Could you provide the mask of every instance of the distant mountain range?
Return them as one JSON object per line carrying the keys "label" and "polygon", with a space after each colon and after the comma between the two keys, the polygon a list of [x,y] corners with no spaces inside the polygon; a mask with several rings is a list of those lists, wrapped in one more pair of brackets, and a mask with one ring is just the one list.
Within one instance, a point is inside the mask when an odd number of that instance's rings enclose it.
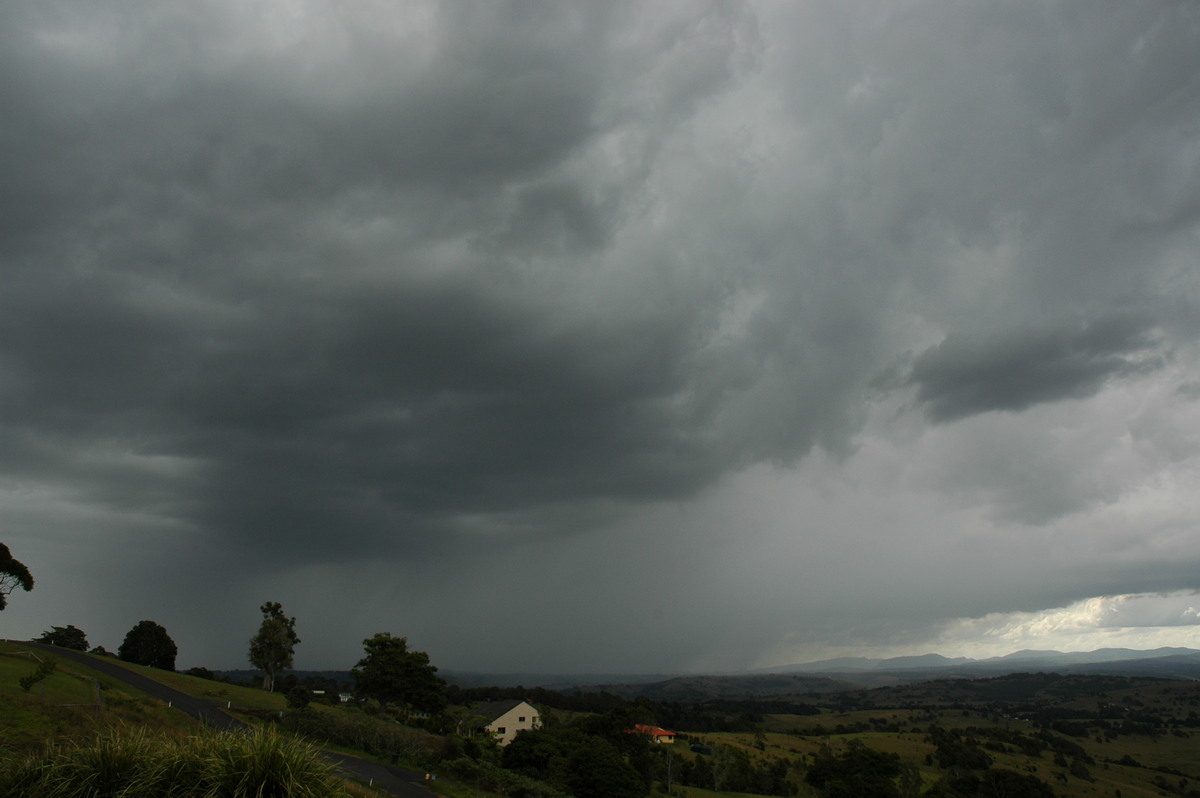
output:
{"label": "distant mountain range", "polygon": [[727,698],[771,701],[784,700],[803,701],[816,695],[868,688],[887,687],[949,679],[977,679],[1019,673],[1048,673],[1200,680],[1200,650],[1184,648],[1161,648],[1153,650],[1105,649],[1090,652],[1020,651],[1006,656],[977,660],[963,657],[951,658],[936,654],[879,659],[861,658],[842,658],[779,667],[750,673],[709,676],[679,676],[657,681],[617,681],[591,685],[591,690],[604,690],[628,699],[639,697],[684,702]]}
{"label": "distant mountain range", "polygon": [[848,676],[866,673],[938,672],[939,677],[949,674],[991,675],[1016,671],[1047,670],[1078,672],[1136,672],[1141,675],[1150,675],[1150,671],[1157,672],[1177,670],[1188,675],[1181,678],[1200,678],[1200,650],[1175,647],[1165,647],[1147,651],[1119,648],[1109,648],[1086,652],[1063,652],[1048,650],[1024,650],[1003,656],[977,660],[965,657],[949,658],[936,654],[878,659],[850,657],[777,667],[758,672]]}
{"label": "distant mountain range", "polygon": [[[1017,673],[1054,672],[1064,674],[1098,674],[1200,680],[1200,649],[1166,647],[1150,650],[1110,648],[1087,652],[1070,652],[1025,650],[987,659],[951,658],[936,654],[879,659],[851,657],[796,664],[748,672],[707,675],[635,674],[624,675],[606,674],[489,673],[442,670],[439,675],[459,687],[540,687],[556,690],[607,691],[623,697],[643,696],[663,700],[689,701],[720,696],[774,698],[958,678],[981,678]],[[349,682],[348,671],[294,671],[299,676],[310,674]],[[222,676],[254,680],[256,671],[218,671]]]}

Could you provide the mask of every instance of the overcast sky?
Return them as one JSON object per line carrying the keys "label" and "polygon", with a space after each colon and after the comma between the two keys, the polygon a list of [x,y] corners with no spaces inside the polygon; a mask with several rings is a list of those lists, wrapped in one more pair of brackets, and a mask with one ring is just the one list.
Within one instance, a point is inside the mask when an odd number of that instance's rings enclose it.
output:
{"label": "overcast sky", "polygon": [[373,632],[401,634],[443,668],[480,671],[685,672],[774,666],[846,654],[1000,655],[1023,648],[1200,645],[1200,4],[1185,2],[850,0],[846,2],[348,2],[208,0],[162,4],[33,0],[0,5],[0,538],[37,581],[0,615],[0,637],[27,638],[72,623],[111,651],[139,619],[161,622],[179,645],[179,667],[242,668],[265,600],[297,617],[297,668],[349,668]]}

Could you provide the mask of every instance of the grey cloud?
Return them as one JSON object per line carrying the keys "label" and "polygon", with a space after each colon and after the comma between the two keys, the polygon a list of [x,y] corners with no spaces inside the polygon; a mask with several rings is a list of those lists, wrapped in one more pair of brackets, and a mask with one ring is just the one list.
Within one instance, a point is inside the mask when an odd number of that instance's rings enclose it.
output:
{"label": "grey cloud", "polygon": [[[224,531],[236,547],[283,530],[309,540],[338,525],[358,530],[350,550],[431,538],[455,526],[447,516],[512,511],[530,504],[680,497],[711,481],[724,467],[693,435],[706,419],[672,407],[690,382],[680,369],[703,324],[684,294],[627,314],[584,306],[588,296],[570,264],[608,241],[616,207],[596,205],[573,179],[544,177],[592,132],[600,72],[595,68],[607,21],[566,11],[528,18],[499,10],[487,17],[450,5],[420,69],[358,27],[343,31],[366,51],[362,59],[330,65],[323,79],[366,83],[333,97],[298,84],[287,63],[221,65],[196,41],[175,51],[148,43],[193,30],[188,14],[125,20],[93,69],[22,41],[26,56],[55,66],[9,85],[10,96],[25,103],[27,128],[59,130],[63,97],[77,98],[85,124],[71,136],[24,135],[27,186],[51,186],[55,196],[36,216],[46,234],[22,246],[4,299],[7,424],[48,434],[74,426],[77,446],[125,445],[138,454],[176,457],[195,464],[167,512]],[[117,481],[78,476],[96,499],[124,503]],[[687,75],[689,96],[708,92],[724,78],[712,71],[702,79]],[[4,458],[15,472],[34,455],[14,446]],[[67,163],[72,180],[46,183],[57,162]],[[423,247],[460,246],[449,261]],[[162,73],[139,62],[138,52],[163,66]],[[51,20],[69,30],[90,20]],[[540,263],[531,273],[516,257]]]}
{"label": "grey cloud", "polygon": [[917,398],[933,421],[946,422],[989,411],[1016,412],[1040,403],[1085,398],[1095,394],[1109,379],[1143,372],[1161,363],[1161,344],[1150,321],[1133,317],[1112,317],[1077,326],[1050,330],[1026,330],[985,338],[975,335],[952,336],[921,354],[914,363],[909,380],[918,387]]}
{"label": "grey cloud", "polygon": [[[571,606],[615,639],[625,630],[645,644],[664,632],[628,607],[604,617],[616,589],[602,564],[672,591],[673,646],[655,661],[704,661],[716,585],[755,527],[737,516],[698,534],[698,502],[764,463],[784,474],[829,455],[833,471],[860,461],[866,422],[900,393],[872,390],[872,377],[917,350],[907,378],[935,431],[973,442],[952,420],[1072,399],[1097,400],[1117,381],[1150,378],[1194,345],[1195,122],[1196,12],[1184,7],[906,4],[861,0],[841,5],[703,3],[566,6],[551,3],[291,4],[143,6],[46,2],[0,10],[0,155],[5,173],[0,199],[0,490],[20,493],[20,513],[0,501],[0,519],[30,540],[113,536],[126,520],[166,558],[173,549],[220,564],[232,581],[296,591],[295,570],[377,565],[379,579],[420,566],[479,580],[476,605],[498,590],[490,558],[517,568],[517,550],[548,571],[576,556],[579,576],[521,592],[531,630],[571,622],[543,605]],[[1066,517],[1090,501],[1092,486],[1063,477],[1081,456],[1070,446],[1027,467],[1042,432],[1032,427],[957,481],[937,475],[936,490],[1018,524]],[[713,644],[728,652],[762,645],[788,623],[773,606],[820,604],[784,567],[736,603],[747,631]],[[789,516],[805,573],[856,573],[822,494]],[[830,599],[824,633],[882,627],[867,616],[880,595],[863,587],[861,600]],[[912,589],[914,627],[941,598]],[[921,552],[927,525],[918,517],[900,533]],[[379,613],[416,604],[402,583]],[[964,583],[929,572],[928,583],[958,592]],[[408,621],[438,634],[434,610]],[[924,420],[911,413],[909,436],[928,435]],[[861,526],[892,529],[885,511]],[[627,564],[648,547],[657,565]],[[578,640],[591,656],[605,642]]]}

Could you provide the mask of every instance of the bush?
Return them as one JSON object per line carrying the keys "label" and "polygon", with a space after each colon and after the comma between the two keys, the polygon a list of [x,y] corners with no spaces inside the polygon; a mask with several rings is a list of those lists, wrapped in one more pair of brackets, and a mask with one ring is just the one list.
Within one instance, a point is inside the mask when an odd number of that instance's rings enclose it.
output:
{"label": "bush", "polygon": [[35,671],[32,673],[22,677],[18,681],[23,691],[30,692],[33,686],[47,677],[56,669],[56,662],[52,659],[48,657],[39,663]]}
{"label": "bush", "polygon": [[303,709],[307,707],[311,700],[311,692],[306,688],[297,684],[286,691],[285,695],[288,707],[294,709]]}

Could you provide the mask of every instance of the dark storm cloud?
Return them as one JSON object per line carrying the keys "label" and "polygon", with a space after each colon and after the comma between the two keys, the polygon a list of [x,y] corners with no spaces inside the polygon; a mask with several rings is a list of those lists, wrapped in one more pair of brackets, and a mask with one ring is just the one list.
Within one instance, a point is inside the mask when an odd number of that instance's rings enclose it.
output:
{"label": "dark storm cloud", "polygon": [[[1200,12],[1185,4],[853,2],[838,5],[762,3],[243,3],[208,0],[165,6],[45,1],[0,9],[0,514],[10,546],[40,547],[50,582],[147,584],[121,600],[132,609],[171,587],[165,563],[213,564],[226,576],[222,608],[278,599],[326,620],[301,636],[337,648],[387,622],[427,633],[465,662],[483,655],[524,667],[532,646],[565,668],[651,649],[658,665],[741,662],[803,628],[846,640],[927,627],[955,594],[964,613],[1028,607],[1005,579],[1062,571],[1081,548],[1107,552],[1046,601],[1179,586],[1160,561],[1198,562],[1168,533],[1178,518],[1153,520],[1143,561],[1127,567],[1125,527],[1071,521],[1121,501],[1151,508],[1179,503],[1143,497],[1154,477],[1192,462],[1195,335]],[[1062,551],[1009,545],[1029,525],[1055,530]],[[206,641],[217,633],[178,596],[169,601]],[[420,602],[431,593],[451,604],[462,630]],[[662,588],[649,615],[625,583]],[[335,608],[310,578],[353,597]],[[527,624],[520,648],[507,643],[515,616]],[[503,584],[503,573],[526,574],[520,591]],[[881,391],[877,374],[909,368]],[[204,569],[196,567],[187,590],[203,591]]]}
{"label": "dark storm cloud", "polygon": [[[616,221],[613,200],[592,199],[572,177],[543,177],[594,131],[607,14],[565,9],[547,13],[443,7],[420,56],[396,51],[350,14],[339,18],[353,59],[331,59],[308,84],[294,52],[274,59],[259,51],[224,64],[208,43],[235,36],[234,21],[183,10],[133,17],[108,7],[23,9],[8,32],[6,153],[20,179],[7,184],[6,202],[30,217],[8,241],[3,316],[6,463],[11,473],[46,473],[101,502],[137,504],[138,493],[89,469],[65,467],[80,449],[115,447],[145,457],[170,456],[187,466],[173,502],[157,507],[249,546],[279,536],[314,542],[333,529],[354,529],[347,550],[452,531],[455,515],[506,512],[573,501],[644,500],[688,495],[725,468],[694,437],[707,419],[672,406],[689,387],[681,366],[707,325],[685,294],[613,313],[591,302],[578,274]],[[693,79],[679,97],[703,95],[724,75]],[[529,274],[513,259],[552,259]],[[639,292],[637,285],[617,290],[618,302]]]}
{"label": "dark storm cloud", "polygon": [[942,423],[993,410],[1017,412],[1040,403],[1085,398],[1098,392],[1109,379],[1141,373],[1162,365],[1161,341],[1149,320],[1130,317],[1115,317],[1073,327],[1050,330],[1024,330],[989,338],[967,335],[952,337],[920,354],[913,366],[910,381],[919,387],[917,396],[931,419]]}

